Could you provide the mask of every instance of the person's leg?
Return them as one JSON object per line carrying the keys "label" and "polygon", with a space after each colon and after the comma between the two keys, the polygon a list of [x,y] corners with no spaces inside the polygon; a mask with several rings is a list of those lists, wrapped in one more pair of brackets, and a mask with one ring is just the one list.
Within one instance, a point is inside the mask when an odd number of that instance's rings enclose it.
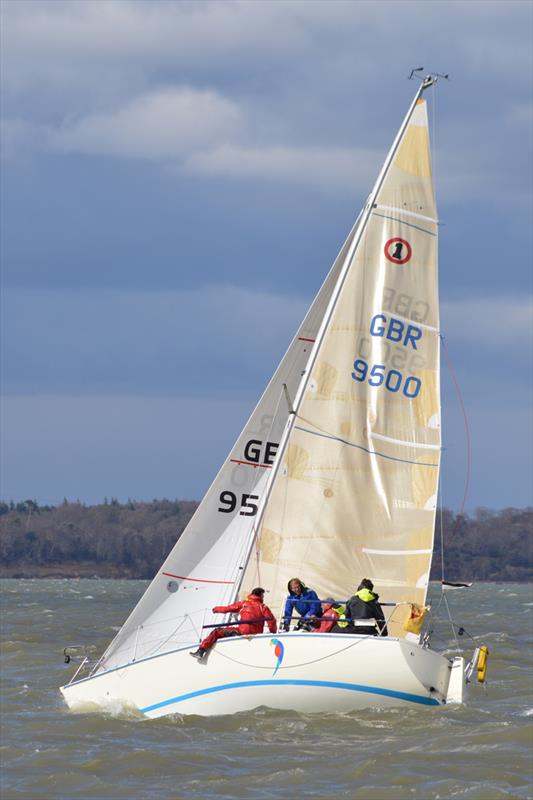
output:
{"label": "person's leg", "polygon": [[223,637],[226,638],[226,637],[239,636],[241,635],[238,628],[224,628],[223,631]]}
{"label": "person's leg", "polygon": [[209,650],[211,649],[218,639],[229,636],[240,635],[238,628],[215,628],[200,644],[200,645],[196,651],[191,653],[191,655],[199,660],[205,658]]}

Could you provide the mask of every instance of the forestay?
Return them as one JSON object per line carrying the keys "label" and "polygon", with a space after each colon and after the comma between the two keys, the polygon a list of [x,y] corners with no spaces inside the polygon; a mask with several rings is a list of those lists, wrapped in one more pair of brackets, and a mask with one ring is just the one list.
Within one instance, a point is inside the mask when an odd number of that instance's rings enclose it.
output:
{"label": "forestay", "polygon": [[[196,644],[202,634],[202,626],[217,621],[210,612],[211,606],[232,602],[240,587],[256,516],[262,502],[264,489],[274,462],[281,433],[286,425],[289,412],[287,397],[293,397],[305,370],[310,351],[355,233],[356,223],[279,366],[231,452],[187,527],[132,613],[103,656],[98,669],[104,670],[183,646]],[[248,592],[254,586],[247,584],[244,588]]]}
{"label": "forestay", "polygon": [[[418,99],[375,200],[320,344],[286,446],[283,452],[243,582],[246,587],[259,583],[270,590],[268,602],[275,611],[286,591],[287,579],[297,574],[323,597],[345,598],[354,592],[361,577],[371,577],[383,600],[400,603],[425,601],[431,563],[440,458],[439,347],[437,267],[437,219],[432,180],[426,102]],[[389,633],[403,636],[401,625],[407,607],[397,608]]]}

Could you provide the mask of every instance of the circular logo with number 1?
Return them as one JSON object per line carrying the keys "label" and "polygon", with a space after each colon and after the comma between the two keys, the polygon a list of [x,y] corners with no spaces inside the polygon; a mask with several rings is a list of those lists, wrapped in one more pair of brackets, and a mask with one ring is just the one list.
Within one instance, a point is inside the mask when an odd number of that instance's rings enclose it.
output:
{"label": "circular logo with number 1", "polygon": [[412,256],[412,248],[410,244],[407,240],[397,237],[388,240],[385,245],[384,252],[387,259],[394,264],[398,265],[402,265],[408,262]]}

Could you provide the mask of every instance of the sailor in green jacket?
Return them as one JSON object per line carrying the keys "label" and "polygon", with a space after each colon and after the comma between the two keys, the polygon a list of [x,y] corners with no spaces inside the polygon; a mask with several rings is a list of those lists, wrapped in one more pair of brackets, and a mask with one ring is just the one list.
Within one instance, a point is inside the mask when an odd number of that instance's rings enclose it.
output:
{"label": "sailor in green jacket", "polygon": [[[348,600],[344,612],[331,632],[354,633],[364,635],[376,635],[387,636],[388,633],[383,612],[378,600],[379,596],[373,592],[373,582],[366,578],[361,581],[355,594]],[[365,624],[365,620],[375,620],[370,624]]]}

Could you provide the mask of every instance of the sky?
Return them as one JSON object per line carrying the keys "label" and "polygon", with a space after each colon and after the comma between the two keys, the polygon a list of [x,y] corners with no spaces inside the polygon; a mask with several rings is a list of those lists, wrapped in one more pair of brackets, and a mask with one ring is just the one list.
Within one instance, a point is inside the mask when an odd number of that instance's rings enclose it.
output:
{"label": "sky", "polygon": [[[524,1],[394,2],[298,2],[111,0],[64,2],[1,0],[1,128],[2,402],[1,495],[4,500],[33,498],[42,503],[162,498],[201,499],[293,336],[367,196],[417,86],[407,79],[413,66],[450,74],[428,96],[439,219],[441,327],[466,408],[472,446],[467,510],[532,504],[532,213],[533,47],[531,41],[533,4]],[[467,477],[467,439],[460,403],[443,359],[443,506],[460,511]]]}

